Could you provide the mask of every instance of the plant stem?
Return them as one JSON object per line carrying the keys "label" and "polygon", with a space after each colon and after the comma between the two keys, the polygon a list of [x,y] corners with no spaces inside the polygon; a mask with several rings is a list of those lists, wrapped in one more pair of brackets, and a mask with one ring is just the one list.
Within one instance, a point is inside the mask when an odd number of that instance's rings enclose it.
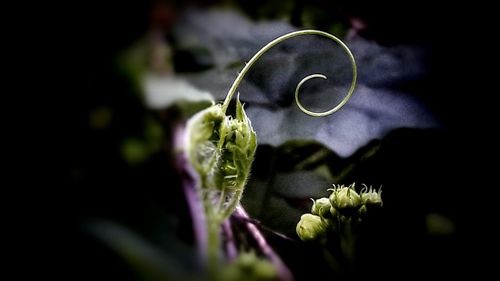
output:
{"label": "plant stem", "polygon": [[176,167],[182,176],[182,184],[188,207],[189,208],[193,224],[193,230],[198,248],[199,256],[202,260],[202,263],[207,267],[209,280],[216,280],[219,267],[220,231],[221,222],[213,205],[212,199],[208,194],[204,194],[199,187],[200,179],[197,173],[189,163],[187,156],[182,149],[184,143],[185,131],[185,126],[180,124],[176,126],[174,134],[174,147],[178,152],[176,156]]}
{"label": "plant stem", "polygon": [[[257,243],[262,252],[271,262],[274,266],[278,274],[279,279],[282,281],[293,281],[293,276],[291,272],[274,250],[271,247],[267,242],[262,234],[255,225],[250,222],[246,222],[245,225],[250,233]],[[241,205],[238,204],[235,210],[235,214],[242,217],[246,218],[250,217],[248,215]]]}
{"label": "plant stem", "polygon": [[[180,174],[181,174],[183,190],[191,216],[193,227],[193,231],[199,254],[199,256],[202,260],[202,263],[206,263],[208,243],[207,239],[208,237],[206,216],[198,193],[195,185],[200,181],[198,175],[189,163],[185,153],[181,151],[177,153],[175,159],[176,167]],[[180,124],[175,127],[174,136],[174,146],[176,150],[180,150],[179,148],[183,146],[183,138],[185,134],[185,125]]]}
{"label": "plant stem", "polygon": [[239,204],[240,201],[243,193],[243,188],[244,187],[240,188],[236,191],[234,193],[231,197],[230,202],[229,202],[227,207],[222,210],[224,211],[220,213],[220,218],[221,220],[225,220],[232,214]]}
{"label": "plant stem", "polygon": [[339,263],[337,260],[327,249],[323,248],[322,250],[323,256],[325,260],[330,268],[331,269],[336,272],[340,272],[341,270],[341,268]]}
{"label": "plant stem", "polygon": [[244,222],[248,222],[253,224],[257,226],[261,229],[273,234],[285,240],[287,240],[292,242],[296,242],[298,241],[285,235],[281,233],[275,231],[263,225],[262,224],[259,220],[248,217],[244,217],[239,214],[235,213],[233,213],[232,217],[239,220]]}
{"label": "plant stem", "polygon": [[340,231],[339,235],[340,241],[340,246],[343,254],[348,264],[348,269],[350,270],[354,263],[355,249],[356,236],[355,232],[353,228],[353,221],[349,220],[343,224],[344,228]]}
{"label": "plant stem", "polygon": [[222,223],[222,227],[224,234],[225,238],[225,242],[227,258],[230,260],[234,260],[237,256],[237,251],[234,239],[233,232],[231,227],[231,223],[229,219],[227,219]]}
{"label": "plant stem", "polygon": [[209,280],[217,280],[217,275],[219,271],[219,260],[220,238],[220,224],[215,221],[214,213],[212,208],[208,208],[210,209],[206,209],[208,217],[207,221],[208,237],[208,247],[207,251],[208,265]]}

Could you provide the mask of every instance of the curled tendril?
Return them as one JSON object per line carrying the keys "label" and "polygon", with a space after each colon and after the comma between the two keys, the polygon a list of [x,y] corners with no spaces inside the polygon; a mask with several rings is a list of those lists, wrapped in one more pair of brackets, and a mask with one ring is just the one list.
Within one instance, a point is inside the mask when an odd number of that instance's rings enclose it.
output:
{"label": "curled tendril", "polygon": [[307,81],[314,78],[328,79],[324,74],[312,74],[302,79],[298,84],[295,91],[295,98],[297,105],[302,112],[311,116],[320,117],[329,115],[334,113],[344,106],[353,94],[356,85],[357,77],[357,69],[354,57],[348,47],[338,38],[326,32],[315,30],[302,30],[289,33],[277,38],[270,42],[257,52],[248,62],[237,77],[230,88],[222,106],[223,112],[226,112],[228,106],[239,85],[246,74],[256,61],[267,51],[274,46],[288,39],[303,35],[317,35],[325,37],[334,41],[341,46],[348,56],[351,63],[353,76],[350,87],[346,95],[341,102],[331,109],[323,112],[314,112],[307,109],[299,102],[299,91],[301,86]]}

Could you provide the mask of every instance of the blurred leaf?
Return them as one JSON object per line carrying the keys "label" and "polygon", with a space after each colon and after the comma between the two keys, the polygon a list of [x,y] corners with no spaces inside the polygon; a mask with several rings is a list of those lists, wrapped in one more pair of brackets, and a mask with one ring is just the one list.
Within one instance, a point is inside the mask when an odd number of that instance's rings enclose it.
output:
{"label": "blurred leaf", "polygon": [[172,51],[164,38],[158,33],[151,32],[137,42],[120,56],[118,60],[118,64],[131,81],[136,91],[143,99],[145,106],[150,109],[157,110],[164,109],[178,104],[183,113],[188,116],[204,107],[210,105],[213,99],[210,93],[200,90],[183,80],[177,77],[173,73]]}
{"label": "blurred leaf", "polygon": [[200,103],[206,106],[210,105],[213,100],[213,98],[210,93],[197,89],[183,80],[174,77],[149,74],[144,77],[143,87],[145,96],[145,103],[148,108],[153,109],[163,109],[178,103]]}
{"label": "blurred leaf", "polygon": [[[348,157],[371,140],[381,138],[395,128],[426,128],[439,127],[439,123],[421,102],[414,95],[393,89],[404,89],[405,84],[424,78],[428,70],[426,63],[426,47],[412,47],[408,46],[384,47],[357,37],[346,40],[357,61],[359,73],[357,90],[344,108],[334,115],[324,118],[312,118],[299,111],[293,100],[293,92],[298,81],[310,73],[325,73],[329,79],[325,82],[313,81],[304,86],[301,100],[306,107],[316,111],[328,110],[338,103],[347,91],[351,77],[351,67],[344,52],[336,44],[311,36],[295,38],[276,46],[263,56],[245,78],[240,88],[241,99],[246,102],[249,116],[254,124],[260,144],[280,145],[290,140],[313,140],[322,143],[342,157]],[[188,11],[176,26],[174,34],[177,43],[186,50],[196,50],[203,46],[213,59],[214,66],[211,70],[195,73],[184,73],[183,77],[198,87],[212,92],[217,100],[223,98],[240,68],[234,66],[247,60],[269,41],[295,29],[283,21],[252,22],[235,12],[211,10],[207,11]]]}
{"label": "blurred leaf", "polygon": [[[375,138],[380,139],[393,129],[401,127],[426,128],[437,126],[436,121],[418,102],[415,98],[390,91],[378,90],[358,85],[357,91],[343,109],[333,115],[321,118],[310,117],[304,114],[294,105],[277,109],[270,109],[263,107],[248,107],[248,114],[251,119],[258,136],[259,144],[267,144],[278,146],[290,140],[296,139],[303,140],[316,140],[343,157],[348,157],[371,140]],[[311,107],[319,107],[323,104],[320,98],[314,98],[315,95],[309,95],[303,99]]]}
{"label": "blurred leaf", "polygon": [[455,225],[453,221],[449,218],[441,214],[435,213],[431,213],[426,216],[426,223],[427,231],[430,235],[434,235],[438,236],[443,235],[450,235],[454,233],[455,229]]}
{"label": "blurred leaf", "polygon": [[163,252],[156,246],[145,240],[130,230],[116,223],[107,221],[96,221],[87,226],[90,232],[105,244],[110,247],[126,261],[135,270],[142,280],[153,281],[176,280],[197,280],[201,277],[195,275],[192,269],[185,268],[182,264],[179,263],[179,259],[173,256],[170,256]]}
{"label": "blurred leaf", "polygon": [[134,138],[127,138],[122,142],[121,149],[121,154],[125,161],[131,165],[134,165],[142,163],[149,157],[150,153],[146,142],[142,140]]}
{"label": "blurred leaf", "polygon": [[144,122],[144,130],[140,137],[132,137],[126,138],[122,141],[121,145],[120,150],[122,157],[128,164],[133,165],[141,164],[147,160],[152,155],[160,151],[162,147],[164,138],[164,132],[162,127],[160,123],[153,118],[149,117]]}
{"label": "blurred leaf", "polygon": [[269,281],[278,280],[277,272],[270,261],[257,257],[254,252],[247,252],[249,253],[241,252],[238,256],[234,261],[223,268],[218,279],[222,281],[238,281],[242,280],[251,281]]}
{"label": "blurred leaf", "polygon": [[92,110],[89,114],[89,126],[93,129],[98,129],[96,130],[104,129],[108,128],[111,122],[113,117],[113,113],[111,109],[109,107],[101,106]]}
{"label": "blurred leaf", "polygon": [[123,72],[131,79],[134,86],[141,93],[141,82],[144,76],[148,73],[164,74],[167,75],[172,73],[172,52],[170,47],[165,40],[161,39],[161,33],[151,32],[146,34],[121,54],[118,58],[118,65]]}
{"label": "blurred leaf", "polygon": [[[250,58],[263,44],[268,42],[275,38],[277,34],[283,34],[295,30],[290,25],[282,21],[271,21],[255,23],[246,18],[242,14],[228,10],[215,10],[189,10],[181,16],[174,27],[173,34],[176,43],[176,47],[186,51],[193,50],[194,55],[199,54],[206,58],[206,51],[208,51],[213,59],[213,65],[220,67],[225,67],[236,62],[241,62],[241,58]],[[198,52],[198,50],[206,50],[203,52]]]}

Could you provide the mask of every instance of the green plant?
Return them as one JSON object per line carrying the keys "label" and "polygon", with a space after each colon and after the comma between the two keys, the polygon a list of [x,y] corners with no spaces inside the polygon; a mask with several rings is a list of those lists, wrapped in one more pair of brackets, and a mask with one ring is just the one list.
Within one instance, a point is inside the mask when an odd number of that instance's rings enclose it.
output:
{"label": "green plant", "polygon": [[331,240],[334,243],[339,243],[343,253],[348,259],[353,259],[356,234],[356,227],[367,213],[369,209],[382,207],[383,203],[381,195],[382,192],[381,187],[378,191],[371,187],[364,185],[359,194],[355,189],[355,183],[349,186],[335,185],[327,191],[332,191],[329,197],[313,200],[313,205],[311,209],[311,214],[303,214],[297,225],[296,230],[297,234],[302,241],[315,241],[324,244]]}
{"label": "green plant", "polygon": [[[206,219],[206,225],[208,241],[207,246],[208,269],[214,279],[219,270],[220,250],[221,243],[219,234],[222,224],[235,210],[239,203],[249,176],[257,145],[257,136],[238,96],[236,100],[236,112],[234,117],[227,114],[228,107],[239,85],[246,74],[258,59],[272,47],[288,39],[303,35],[318,35],[332,40],[341,46],[347,54],[352,64],[352,71],[353,77],[348,92],[342,101],[332,109],[322,112],[314,112],[307,109],[302,105],[299,99],[299,92],[302,85],[307,81],[314,78],[327,79],[324,74],[313,74],[305,77],[298,84],[295,91],[295,99],[298,107],[306,114],[317,117],[325,116],[335,113],[346,103],[354,92],[357,76],[356,64],[353,56],[348,47],[338,38],[325,32],[314,30],[303,30],[286,34],[268,43],[252,57],[239,74],[229,90],[223,103],[215,103],[193,116],[187,123],[187,141],[186,146],[187,158],[197,173],[199,179],[196,189],[199,197],[203,203],[203,208]],[[318,220],[314,218],[309,222],[303,224],[311,225],[314,230],[322,231],[327,229],[319,224]],[[326,212],[324,208],[320,208],[320,213]]]}

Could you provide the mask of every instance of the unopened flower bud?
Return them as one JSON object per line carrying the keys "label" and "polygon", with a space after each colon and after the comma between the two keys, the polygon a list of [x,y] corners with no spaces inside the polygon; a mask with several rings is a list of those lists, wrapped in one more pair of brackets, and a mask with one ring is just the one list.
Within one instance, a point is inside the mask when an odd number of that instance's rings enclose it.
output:
{"label": "unopened flower bud", "polygon": [[302,215],[300,220],[296,227],[296,231],[299,237],[303,241],[310,241],[319,239],[324,237],[326,233],[327,229],[327,224],[320,216],[309,214]]}
{"label": "unopened flower bud", "polygon": [[327,198],[321,198],[314,201],[311,211],[312,214],[321,216],[322,217],[329,217],[330,215],[330,210],[331,204],[329,199]]}
{"label": "unopened flower bud", "polygon": [[381,207],[383,204],[381,196],[382,190],[380,189],[377,191],[371,187],[369,189],[365,184],[365,186],[361,192],[361,201],[363,205]]}
{"label": "unopened flower bud", "polygon": [[334,207],[340,212],[349,212],[357,210],[361,205],[361,200],[360,196],[354,189],[354,184],[348,187],[340,186],[331,190],[334,192],[329,196],[332,206]]}
{"label": "unopened flower bud", "polygon": [[193,116],[187,123],[187,138],[186,149],[188,157],[191,163],[200,176],[201,188],[212,190],[222,190],[229,189],[232,191],[238,191],[243,189],[247,180],[254,157],[257,145],[256,135],[246,114],[242,104],[238,98],[236,101],[236,118],[225,114],[221,104],[215,104],[201,111]]}

